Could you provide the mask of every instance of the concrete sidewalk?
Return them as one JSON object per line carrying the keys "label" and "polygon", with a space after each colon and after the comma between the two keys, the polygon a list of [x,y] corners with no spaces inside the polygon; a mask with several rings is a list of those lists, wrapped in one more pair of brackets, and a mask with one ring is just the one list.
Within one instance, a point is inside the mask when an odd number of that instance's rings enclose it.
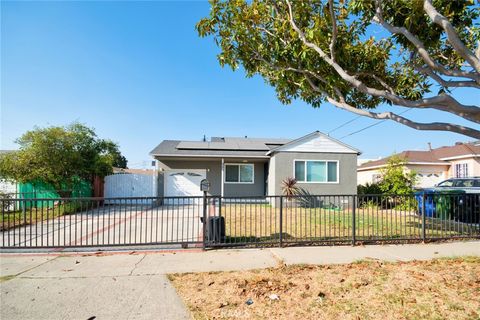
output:
{"label": "concrete sidewalk", "polygon": [[328,264],[347,263],[362,259],[374,259],[394,261],[424,260],[434,258],[472,255],[480,256],[480,241],[436,244],[386,245],[358,247],[308,247],[203,251],[197,250],[170,252],[148,251],[136,252],[86,253],[0,254],[1,319],[94,319],[159,319],[187,319],[191,316],[167,279],[166,274],[178,272],[230,271],[274,267],[281,263],[288,264]]}

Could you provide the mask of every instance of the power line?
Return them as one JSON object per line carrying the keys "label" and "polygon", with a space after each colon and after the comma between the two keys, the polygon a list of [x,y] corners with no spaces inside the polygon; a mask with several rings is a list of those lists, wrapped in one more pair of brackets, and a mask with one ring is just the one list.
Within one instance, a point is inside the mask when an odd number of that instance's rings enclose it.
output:
{"label": "power line", "polygon": [[[350,136],[363,131],[380,124],[390,119],[385,119],[378,122],[376,122],[368,126],[361,129],[348,134],[340,138],[341,139],[345,138],[346,137]],[[408,109],[398,114],[399,115],[403,114],[413,109],[411,108]]]}
{"label": "power line", "polygon": [[360,115],[356,117],[335,128],[334,129],[329,131],[330,132],[327,132],[328,135],[333,132],[339,129],[352,122],[361,117],[363,116]]}
{"label": "power line", "polygon": [[346,137],[350,136],[363,131],[370,128],[380,124],[386,121],[386,119],[385,119],[383,120],[382,120],[366,127],[359,130],[355,131],[340,138],[341,139],[345,138]]}

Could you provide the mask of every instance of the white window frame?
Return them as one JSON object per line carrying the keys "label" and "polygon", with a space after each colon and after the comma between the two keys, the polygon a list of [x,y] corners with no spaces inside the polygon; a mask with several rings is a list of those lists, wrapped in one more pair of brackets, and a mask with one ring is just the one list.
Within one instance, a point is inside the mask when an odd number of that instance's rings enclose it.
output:
{"label": "white window frame", "polygon": [[[225,169],[224,182],[226,184],[254,184],[255,182],[255,168],[254,164],[250,163],[225,163],[224,165]],[[240,179],[240,167],[238,166],[251,166],[252,168],[252,181],[250,182],[241,182]],[[236,182],[226,181],[227,176],[226,171],[226,167],[228,166],[237,166],[239,167],[238,174],[238,182]]]}
{"label": "white window frame", "polygon": [[455,166],[455,173],[454,173],[456,178],[465,178],[469,177],[468,171],[469,167],[468,163],[464,162],[465,163],[456,163]]}
{"label": "white window frame", "polygon": [[[303,181],[297,180],[297,183],[306,184],[339,184],[340,179],[339,164],[339,160],[327,160],[321,159],[322,160],[313,159],[294,159],[293,164],[293,176],[296,180],[295,175],[295,163],[301,161],[305,162],[305,166],[304,170],[305,174],[305,180]],[[328,179],[328,162],[334,162],[338,165],[336,167],[337,169],[336,176],[337,180],[335,181],[328,181],[323,182],[319,181],[306,181],[307,177],[307,162],[325,162],[327,163],[326,168],[326,173],[327,181]]]}

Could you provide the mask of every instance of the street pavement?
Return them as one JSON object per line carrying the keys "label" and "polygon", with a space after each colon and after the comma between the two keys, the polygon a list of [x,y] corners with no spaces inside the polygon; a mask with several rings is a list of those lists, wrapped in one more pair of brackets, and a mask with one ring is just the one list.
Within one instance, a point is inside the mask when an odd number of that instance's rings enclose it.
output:
{"label": "street pavement", "polygon": [[335,264],[348,263],[364,259],[375,259],[389,261],[404,261],[461,256],[480,256],[480,241],[457,242],[433,244],[379,245],[351,247],[347,246],[323,247],[304,247],[202,251],[198,249],[192,249],[173,251],[132,251],[67,253],[63,252],[39,253],[0,253],[0,319],[93,319],[190,319],[190,314],[168,280],[167,274],[190,272],[235,271],[273,267],[281,264]]}

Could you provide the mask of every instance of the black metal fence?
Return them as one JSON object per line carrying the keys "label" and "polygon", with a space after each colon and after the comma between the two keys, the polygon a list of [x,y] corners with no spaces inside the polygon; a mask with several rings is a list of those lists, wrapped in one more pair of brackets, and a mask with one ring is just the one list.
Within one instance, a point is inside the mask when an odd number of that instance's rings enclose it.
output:
{"label": "black metal fence", "polygon": [[355,244],[375,242],[387,242],[424,241],[461,238],[480,238],[480,194],[423,194],[415,196],[383,195],[327,195],[247,197],[219,197],[215,196],[197,197],[90,198],[34,199],[0,199],[1,209],[0,248],[63,248],[70,247],[152,245],[174,245],[206,247],[259,246],[284,246],[306,244]]}

